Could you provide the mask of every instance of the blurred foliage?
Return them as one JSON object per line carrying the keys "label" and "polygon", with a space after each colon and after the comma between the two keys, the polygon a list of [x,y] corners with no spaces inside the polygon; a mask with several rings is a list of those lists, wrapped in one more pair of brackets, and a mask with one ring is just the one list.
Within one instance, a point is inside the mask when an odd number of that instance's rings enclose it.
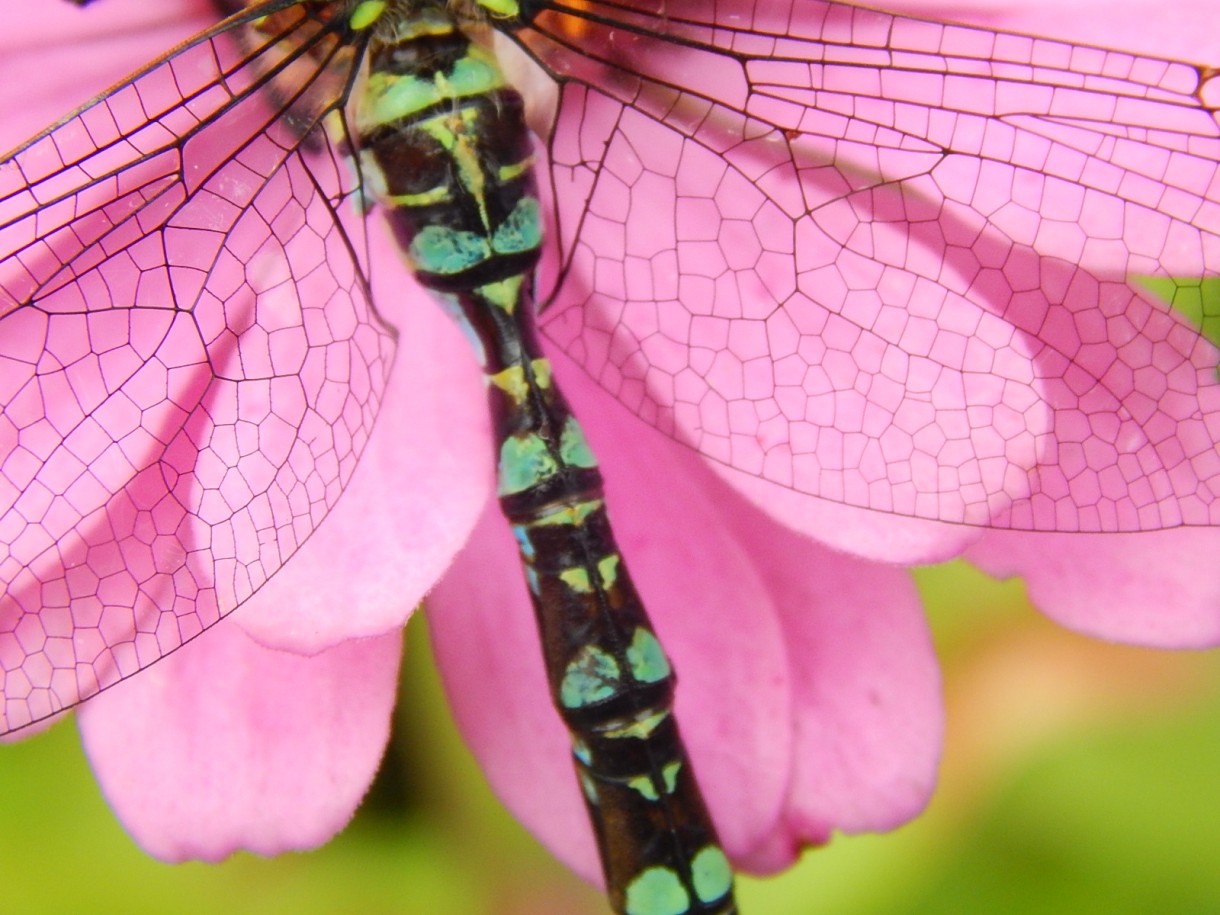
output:
{"label": "blurred foliage", "polygon": [[1134,277],[1135,282],[1154,294],[1159,299],[1169,305],[1193,327],[1199,330],[1206,339],[1214,345],[1220,346],[1220,279],[1213,277],[1191,278],[1146,277]]}
{"label": "blurred foliage", "polygon": [[[1220,828],[1220,656],[1215,652],[1163,652],[1107,645],[1060,630],[1028,609],[1020,583],[997,583],[957,563],[917,572],[944,666],[948,729],[940,789],[924,817],[890,835],[838,838],[778,878],[742,880],[739,896],[746,915],[1017,912],[1197,913],[1220,911],[1220,870],[1214,863]],[[557,865],[496,803],[453,729],[427,651],[423,629],[412,625],[396,740],[375,788],[348,830],[319,851],[267,859],[240,854],[219,865],[163,865],[142,854],[114,820],[91,777],[70,722],[29,740],[0,748],[0,910],[9,913],[338,913],[419,913],[429,915],[605,915],[599,895]]]}

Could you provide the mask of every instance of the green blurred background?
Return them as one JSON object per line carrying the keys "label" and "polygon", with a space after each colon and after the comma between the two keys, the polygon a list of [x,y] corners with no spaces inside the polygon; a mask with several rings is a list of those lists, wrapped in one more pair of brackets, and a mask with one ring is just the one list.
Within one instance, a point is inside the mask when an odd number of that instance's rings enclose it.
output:
{"label": "green blurred background", "polygon": [[[939,789],[926,815],[894,834],[836,839],[827,849],[808,852],[797,867],[773,879],[742,879],[738,896],[747,915],[902,913],[1220,913],[1220,653],[1162,652],[1102,644],[1058,629],[1029,609],[1019,582],[998,583],[956,563],[918,572],[945,672],[948,736]],[[429,915],[577,915],[607,912],[598,894],[562,869],[497,804],[452,727],[427,650],[425,632],[412,623],[399,717],[419,739],[395,742],[374,791],[348,830],[319,851],[267,859],[241,854],[220,865],[163,865],[142,854],[115,822],[93,782],[70,722],[23,743],[0,747],[0,910],[7,913],[150,912],[419,913]]]}

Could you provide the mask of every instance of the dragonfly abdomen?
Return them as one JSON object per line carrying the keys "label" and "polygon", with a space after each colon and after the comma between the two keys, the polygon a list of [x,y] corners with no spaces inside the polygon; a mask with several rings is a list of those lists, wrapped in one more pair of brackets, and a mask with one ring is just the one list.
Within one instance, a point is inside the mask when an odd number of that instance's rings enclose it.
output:
{"label": "dragonfly abdomen", "polygon": [[369,50],[370,74],[358,116],[362,169],[368,187],[386,211],[397,240],[420,282],[433,290],[469,333],[484,368],[498,443],[498,497],[516,537],[541,634],[552,698],[572,735],[576,769],[596,834],[612,903],[618,911],[638,915],[733,912],[732,877],[691,770],[672,711],[675,677],[620,556],[606,513],[601,475],[582,431],[555,383],[534,329],[533,274],[541,248],[541,217],[521,96],[506,84],[490,52],[470,40],[442,8],[378,25]]}

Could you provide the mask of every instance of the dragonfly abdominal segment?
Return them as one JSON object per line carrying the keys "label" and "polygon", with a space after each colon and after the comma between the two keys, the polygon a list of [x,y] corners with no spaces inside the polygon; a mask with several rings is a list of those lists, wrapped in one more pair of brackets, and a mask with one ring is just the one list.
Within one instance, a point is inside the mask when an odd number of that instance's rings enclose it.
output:
{"label": "dragonfly abdominal segment", "polygon": [[[612,903],[617,911],[637,915],[734,912],[732,875],[692,773],[673,715],[675,677],[619,555],[609,523],[598,466],[541,353],[534,326],[533,273],[540,256],[541,224],[521,95],[507,85],[489,52],[471,42],[442,7],[427,7],[408,17],[388,16],[370,22],[369,77],[357,111],[361,170],[419,281],[437,295],[473,338],[486,378],[498,446],[498,496],[518,543],[541,634],[552,699],[572,734],[575,765],[597,839]],[[383,12],[384,5],[362,4],[362,15]]]}

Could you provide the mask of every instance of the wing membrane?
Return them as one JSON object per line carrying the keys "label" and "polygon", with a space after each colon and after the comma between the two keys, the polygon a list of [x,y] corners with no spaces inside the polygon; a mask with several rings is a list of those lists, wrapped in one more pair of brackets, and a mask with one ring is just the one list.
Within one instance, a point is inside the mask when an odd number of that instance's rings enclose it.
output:
{"label": "wing membrane", "polygon": [[[1217,349],[1178,312],[1137,290],[1142,278],[1192,278],[1201,292],[1220,271],[1220,145],[1212,71],[1182,63],[898,17],[831,2],[728,2],[592,3],[538,2],[535,21],[515,36],[562,85],[548,153],[560,252],[559,290],[544,317],[545,332],[639,415],[725,465],[803,492],[908,516],[1001,527],[1102,531],[1219,523]],[[381,399],[395,341],[368,298],[362,221],[348,200],[358,189],[321,122],[343,106],[361,50],[339,25],[340,4],[269,0],[189,42],[0,162],[0,582],[2,731],[43,719],[155,661],[239,605],[307,539],[348,482]]]}
{"label": "wing membrane", "polygon": [[[156,660],[234,609],[291,556],[338,498],[367,439],[393,354],[393,334],[368,300],[361,220],[346,202],[355,185],[320,122],[343,104],[359,50],[330,20],[330,9],[275,0],[196,38],[14,153],[0,168],[0,532],[4,593],[0,601],[1,730],[13,729],[53,714]],[[243,23],[261,16],[263,31],[244,30]]]}
{"label": "wing membrane", "polygon": [[547,333],[616,396],[667,432],[730,467],[809,493],[867,508],[944,521],[1039,530],[1118,531],[1219,523],[1217,350],[1195,327],[1136,288],[1143,277],[1208,278],[1220,273],[1220,136],[1212,103],[1220,93],[1208,68],[1057,42],[903,18],[831,2],[672,2],[659,17],[650,3],[548,3],[519,39],[564,86],[549,150],[565,283],[543,322]]}

